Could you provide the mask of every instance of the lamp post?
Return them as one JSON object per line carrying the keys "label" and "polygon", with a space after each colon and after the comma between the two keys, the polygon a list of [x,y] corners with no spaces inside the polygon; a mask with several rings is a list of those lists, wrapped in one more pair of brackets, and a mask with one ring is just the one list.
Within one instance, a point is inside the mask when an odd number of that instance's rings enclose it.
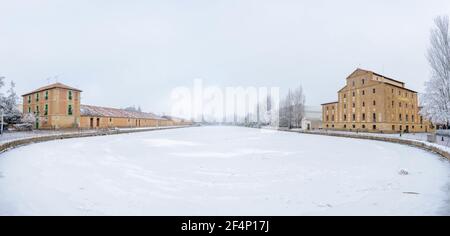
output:
{"label": "lamp post", "polygon": [[[0,134],[0,135],[4,135],[3,134],[4,118],[3,120],[4,116],[4,111],[5,110],[1,109],[1,119],[0,123],[1,121],[0,129],[1,127]],[[2,81],[6,78],[4,76],[0,76],[0,81]]]}
{"label": "lamp post", "polygon": [[4,120],[4,112],[2,108],[1,113],[1,123],[0,128],[1,126],[0,134],[3,135]]}

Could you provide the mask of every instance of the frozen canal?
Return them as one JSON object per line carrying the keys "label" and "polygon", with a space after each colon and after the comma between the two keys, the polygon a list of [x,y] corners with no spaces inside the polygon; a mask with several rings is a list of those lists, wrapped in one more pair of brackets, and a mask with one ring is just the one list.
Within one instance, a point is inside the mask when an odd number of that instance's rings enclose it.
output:
{"label": "frozen canal", "polygon": [[232,127],[198,127],[129,134],[53,141],[21,147],[0,155],[0,215],[356,215],[435,215],[450,214],[450,163],[438,156],[416,148],[383,142],[301,134]]}

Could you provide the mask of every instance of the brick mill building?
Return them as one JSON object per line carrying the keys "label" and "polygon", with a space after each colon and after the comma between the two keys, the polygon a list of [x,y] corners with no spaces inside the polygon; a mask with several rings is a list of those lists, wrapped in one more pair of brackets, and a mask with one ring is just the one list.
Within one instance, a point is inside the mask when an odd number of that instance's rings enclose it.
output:
{"label": "brick mill building", "polygon": [[160,117],[152,113],[132,111],[120,109],[86,105],[80,103],[82,90],[59,83],[55,83],[22,95],[23,99],[23,114],[31,113],[35,115],[36,119],[35,128],[40,129],[84,128],[116,128],[153,127],[191,124],[192,122],[179,118],[174,118]]}
{"label": "brick mill building", "polygon": [[432,124],[424,119],[419,113],[418,93],[414,91],[406,88],[404,82],[395,80],[368,70],[357,69],[346,78],[346,84],[342,89],[338,91],[338,101],[329,103],[322,104],[322,128],[333,130],[345,130],[352,131],[392,133],[399,132],[430,132],[436,128]]}

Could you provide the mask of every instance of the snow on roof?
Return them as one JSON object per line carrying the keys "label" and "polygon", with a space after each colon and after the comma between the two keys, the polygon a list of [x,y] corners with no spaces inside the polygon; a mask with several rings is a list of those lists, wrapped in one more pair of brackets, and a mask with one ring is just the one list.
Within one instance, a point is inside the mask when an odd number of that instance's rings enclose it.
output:
{"label": "snow on roof", "polygon": [[123,118],[144,119],[167,120],[167,119],[158,116],[152,113],[133,111],[127,111],[123,109],[111,108],[95,106],[87,105],[82,105],[80,106],[81,116],[95,116],[106,117]]}
{"label": "snow on roof", "polygon": [[21,96],[26,96],[31,94],[55,88],[61,88],[71,90],[82,92],[82,90],[72,87],[66,85],[61,83],[55,83],[37,89],[23,95]]}

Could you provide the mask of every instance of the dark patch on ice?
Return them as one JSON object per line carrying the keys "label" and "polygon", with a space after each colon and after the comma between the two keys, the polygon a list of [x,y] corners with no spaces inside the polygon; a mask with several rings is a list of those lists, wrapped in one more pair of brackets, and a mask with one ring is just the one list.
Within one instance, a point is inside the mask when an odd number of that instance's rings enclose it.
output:
{"label": "dark patch on ice", "polygon": [[404,192],[402,193],[407,194],[418,195],[421,193],[413,192]]}
{"label": "dark patch on ice", "polygon": [[327,203],[328,204],[320,204],[312,202],[317,206],[320,207],[330,208],[334,207],[332,205]]}
{"label": "dark patch on ice", "polygon": [[399,172],[399,175],[408,175],[409,173],[409,172],[403,169],[402,168]]}

